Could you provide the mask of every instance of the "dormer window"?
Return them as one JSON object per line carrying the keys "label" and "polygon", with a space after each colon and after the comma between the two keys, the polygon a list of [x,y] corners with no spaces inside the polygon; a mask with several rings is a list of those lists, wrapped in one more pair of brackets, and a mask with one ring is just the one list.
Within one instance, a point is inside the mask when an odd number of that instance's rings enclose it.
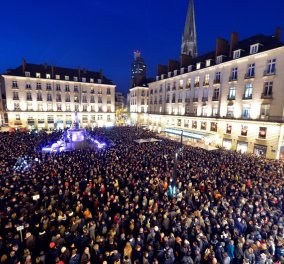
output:
{"label": "dormer window", "polygon": [[98,79],[98,83],[101,84],[102,82],[102,80],[100,79]]}
{"label": "dormer window", "polygon": [[241,50],[235,50],[233,54],[233,59],[237,59],[240,58],[241,52]]}
{"label": "dormer window", "polygon": [[50,79],[51,75],[50,74],[46,74],[46,79]]}
{"label": "dormer window", "polygon": [[78,77],[74,76],[73,79],[76,83],[78,81]]}
{"label": "dormer window", "polygon": [[192,65],[188,66],[188,72],[191,72],[192,70]]}
{"label": "dormer window", "polygon": [[92,78],[90,78],[90,83],[94,83],[94,79]]}
{"label": "dormer window", "polygon": [[196,66],[196,68],[197,70],[201,68],[201,63],[197,63]]}
{"label": "dormer window", "polygon": [[255,44],[250,46],[250,54],[254,54],[258,53],[259,47],[259,43]]}
{"label": "dormer window", "polygon": [[40,78],[41,76],[41,74],[40,73],[36,73],[36,78]]}
{"label": "dormer window", "polygon": [[223,55],[219,55],[221,56],[217,56],[216,60],[216,64],[219,64],[223,62]]}
{"label": "dormer window", "polygon": [[68,81],[69,81],[69,76],[65,76],[65,80]]}
{"label": "dormer window", "polygon": [[84,77],[82,77],[82,82],[86,82],[86,78]]}
{"label": "dormer window", "polygon": [[211,64],[211,60],[209,59],[207,60],[206,61],[206,67],[209,67]]}
{"label": "dormer window", "polygon": [[25,77],[30,77],[30,72],[25,72]]}
{"label": "dormer window", "polygon": [[168,72],[168,78],[172,77],[171,76],[171,72]]}
{"label": "dormer window", "polygon": [[56,80],[60,80],[60,75],[55,75]]}

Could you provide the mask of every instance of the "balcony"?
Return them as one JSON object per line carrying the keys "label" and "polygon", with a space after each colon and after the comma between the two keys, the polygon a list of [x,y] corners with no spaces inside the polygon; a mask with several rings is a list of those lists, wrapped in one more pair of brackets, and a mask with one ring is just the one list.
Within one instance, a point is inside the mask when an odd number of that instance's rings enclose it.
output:
{"label": "balcony", "polygon": [[178,103],[182,103],[182,99],[178,99]]}
{"label": "balcony", "polygon": [[220,84],[221,82],[221,80],[219,79],[214,79],[213,84]]}
{"label": "balcony", "polygon": [[185,103],[190,103],[190,98],[186,98],[185,101]]}
{"label": "balcony", "polygon": [[235,95],[228,95],[227,98],[227,100],[236,100],[236,99]]}
{"label": "balcony", "polygon": [[198,102],[198,98],[193,98],[193,102]]}
{"label": "balcony", "polygon": [[229,82],[233,82],[238,80],[237,76],[230,76],[229,78]]}
{"label": "balcony", "polygon": [[61,102],[61,98],[57,98],[56,101],[57,102]]}
{"label": "balcony", "polygon": [[204,102],[208,101],[208,96],[206,97],[202,97],[202,102]]}
{"label": "balcony", "polygon": [[174,97],[172,100],[172,103],[175,103],[176,101]]}
{"label": "balcony", "polygon": [[244,100],[251,100],[252,98],[252,94],[250,95],[246,95],[244,94],[242,98]]}
{"label": "balcony", "polygon": [[13,100],[19,100],[19,97],[17,96],[13,96]]}
{"label": "balcony", "polygon": [[19,89],[18,85],[12,85],[12,89]]}
{"label": "balcony", "polygon": [[219,96],[213,96],[212,99],[212,101],[219,101],[219,99],[220,101]]}
{"label": "balcony", "polygon": [[70,102],[70,99],[66,99],[65,102]]}
{"label": "balcony", "polygon": [[52,100],[52,98],[47,98],[47,101],[51,102]]}
{"label": "balcony", "polygon": [[28,101],[32,101],[32,97],[27,97],[26,100]]}
{"label": "balcony", "polygon": [[266,93],[262,93],[261,95],[261,99],[272,99],[272,93],[268,94]]}
{"label": "balcony", "polygon": [[166,103],[170,103],[170,100],[168,99],[167,98]]}
{"label": "balcony", "polygon": [[200,87],[200,83],[199,82],[195,82],[197,83],[194,83],[194,87]]}
{"label": "balcony", "polygon": [[271,76],[276,75],[276,69],[272,70],[265,70],[263,74],[263,76]]}
{"label": "balcony", "polygon": [[37,100],[38,101],[42,101],[42,97],[38,97]]}
{"label": "balcony", "polygon": [[244,79],[254,79],[255,78],[255,74],[253,73],[246,73],[244,77]]}

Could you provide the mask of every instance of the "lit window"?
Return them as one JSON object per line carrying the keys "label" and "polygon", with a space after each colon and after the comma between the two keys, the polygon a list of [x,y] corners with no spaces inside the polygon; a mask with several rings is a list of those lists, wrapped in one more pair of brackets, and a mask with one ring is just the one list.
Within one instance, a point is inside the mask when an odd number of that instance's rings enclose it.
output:
{"label": "lit window", "polygon": [[197,70],[201,68],[201,63],[197,63],[196,66],[196,68]]}
{"label": "lit window", "polygon": [[86,78],[84,76],[82,79],[82,82],[86,82]]}
{"label": "lit window", "polygon": [[65,80],[69,80],[69,76],[65,76]]}
{"label": "lit window", "polygon": [[206,61],[206,67],[209,67],[211,64],[211,60],[209,59],[207,60]]}
{"label": "lit window", "polygon": [[50,74],[46,74],[46,78],[49,79],[51,78],[51,75]]}
{"label": "lit window", "polygon": [[40,73],[36,73],[36,78],[41,78],[41,74]]}
{"label": "lit window", "polygon": [[267,129],[266,127],[260,127],[259,130],[259,138],[264,139],[266,139]]}
{"label": "lit window", "polygon": [[73,79],[74,81],[78,81],[78,77],[75,77],[74,75]]}
{"label": "lit window", "polygon": [[60,79],[60,75],[56,75],[55,77],[58,81]]}
{"label": "lit window", "polygon": [[30,77],[30,72],[25,72],[25,77]]}
{"label": "lit window", "polygon": [[92,78],[90,78],[90,82],[93,83],[94,83],[94,79]]}

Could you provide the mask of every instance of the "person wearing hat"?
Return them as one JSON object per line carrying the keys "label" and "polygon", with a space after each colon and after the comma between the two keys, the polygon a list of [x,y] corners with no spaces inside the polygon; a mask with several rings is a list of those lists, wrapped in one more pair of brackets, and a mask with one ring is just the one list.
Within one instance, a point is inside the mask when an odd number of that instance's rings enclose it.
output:
{"label": "person wearing hat", "polygon": [[46,263],[55,264],[56,264],[56,261],[60,254],[60,249],[55,246],[57,245],[53,242],[50,242],[49,247],[49,249],[46,255]]}

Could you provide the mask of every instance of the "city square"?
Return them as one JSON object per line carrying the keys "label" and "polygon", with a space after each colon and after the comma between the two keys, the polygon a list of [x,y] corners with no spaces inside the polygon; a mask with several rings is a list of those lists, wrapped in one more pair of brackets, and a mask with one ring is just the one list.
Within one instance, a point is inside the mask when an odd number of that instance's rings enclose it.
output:
{"label": "city square", "polygon": [[274,0],[265,5],[239,0],[232,13],[225,0],[214,3],[208,0],[156,1],[139,3],[135,1],[83,1],[79,4],[63,0],[55,4],[39,2],[34,6],[24,3],[3,2],[2,10],[13,11],[14,17],[5,11],[0,18],[3,24],[0,58],[0,264],[246,264],[284,264],[284,104],[283,95],[284,73],[284,44],[282,35],[283,19],[281,11],[284,7],[280,0]]}

